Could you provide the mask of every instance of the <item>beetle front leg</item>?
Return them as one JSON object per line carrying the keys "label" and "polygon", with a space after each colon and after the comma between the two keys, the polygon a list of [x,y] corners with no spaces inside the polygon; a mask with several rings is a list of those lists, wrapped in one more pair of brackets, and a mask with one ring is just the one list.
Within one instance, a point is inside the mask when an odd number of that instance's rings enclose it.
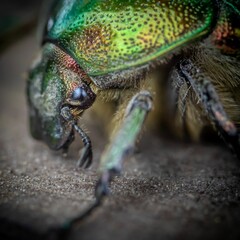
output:
{"label": "beetle front leg", "polygon": [[67,157],[68,151],[70,145],[74,140],[75,138],[73,128],[69,136],[69,137],[62,147],[62,153],[63,157]]}
{"label": "beetle front leg", "polygon": [[99,170],[100,176],[96,186],[95,193],[96,201],[83,212],[78,216],[70,221],[68,221],[59,229],[57,231],[60,235],[63,232],[67,233],[77,224],[86,217],[90,215],[92,211],[98,207],[101,203],[104,197],[109,194],[109,185],[113,177],[121,172],[123,160],[133,151],[135,143],[144,123],[145,118],[152,107],[152,97],[148,91],[141,91],[134,96],[129,102],[123,119],[111,142],[105,150],[101,158]]}
{"label": "beetle front leg", "polygon": [[85,168],[87,168],[91,165],[92,161],[92,146],[91,141],[87,134],[78,126],[76,120],[75,121],[70,111],[70,108],[66,106],[61,109],[61,114],[64,119],[68,122],[68,124],[72,125],[73,129],[79,134],[83,142],[84,146],[84,147],[81,151],[81,155],[77,164],[79,167],[83,167],[85,164]]}
{"label": "beetle front leg", "polygon": [[125,115],[123,120],[115,134],[111,142],[105,150],[102,156],[100,161],[100,165],[99,169],[100,177],[96,186],[95,197],[96,195],[96,201],[100,203],[103,197],[109,194],[109,185],[111,180],[115,175],[120,173],[122,169],[123,160],[133,152],[136,140],[138,136],[141,131],[144,121],[148,113],[152,107],[152,97],[148,91],[141,91],[134,96],[130,101],[125,112]]}

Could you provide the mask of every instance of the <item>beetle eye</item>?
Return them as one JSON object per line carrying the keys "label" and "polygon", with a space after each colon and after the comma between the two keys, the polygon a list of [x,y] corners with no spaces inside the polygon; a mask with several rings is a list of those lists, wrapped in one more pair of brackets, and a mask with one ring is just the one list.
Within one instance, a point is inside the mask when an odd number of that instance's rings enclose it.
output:
{"label": "beetle eye", "polygon": [[79,87],[77,88],[73,91],[72,96],[71,95],[72,100],[77,100],[82,102],[83,101],[84,101],[87,96],[87,93],[83,88]]}
{"label": "beetle eye", "polygon": [[95,100],[96,96],[89,86],[84,83],[80,83],[82,84],[77,86],[73,89],[71,88],[69,93],[67,93],[67,96],[65,100],[65,104],[68,104],[72,106],[72,107],[76,107],[80,109],[86,109],[90,107],[93,103]]}

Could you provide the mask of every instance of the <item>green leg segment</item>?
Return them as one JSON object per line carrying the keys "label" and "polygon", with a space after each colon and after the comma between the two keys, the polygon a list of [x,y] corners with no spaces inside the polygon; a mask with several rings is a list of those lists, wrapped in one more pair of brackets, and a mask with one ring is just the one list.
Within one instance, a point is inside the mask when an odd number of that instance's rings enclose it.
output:
{"label": "green leg segment", "polygon": [[95,193],[96,201],[88,208],[81,214],[77,217],[68,222],[60,229],[58,229],[57,234],[63,236],[67,234],[72,228],[92,212],[96,208],[101,204],[102,200],[109,192],[108,188],[111,180],[114,175],[120,173],[122,166],[123,161],[129,154],[133,152],[134,146],[138,136],[141,131],[146,117],[148,113],[152,107],[152,98],[149,92],[145,91],[141,91],[132,98],[129,103],[125,112],[125,116],[119,129],[111,142],[104,152],[101,158],[99,171],[100,177],[97,184]]}
{"label": "green leg segment", "polygon": [[152,99],[150,93],[146,91],[141,91],[133,97],[129,103],[125,113],[125,117],[111,144],[107,147],[103,154],[101,158],[99,172],[100,170],[100,178],[97,185],[95,194],[98,201],[101,201],[102,197],[108,194],[108,186],[110,182],[112,177],[116,174],[120,173],[122,166],[123,161],[127,156],[133,152],[135,143],[138,136],[141,131],[143,124],[148,112],[151,110],[152,104]]}

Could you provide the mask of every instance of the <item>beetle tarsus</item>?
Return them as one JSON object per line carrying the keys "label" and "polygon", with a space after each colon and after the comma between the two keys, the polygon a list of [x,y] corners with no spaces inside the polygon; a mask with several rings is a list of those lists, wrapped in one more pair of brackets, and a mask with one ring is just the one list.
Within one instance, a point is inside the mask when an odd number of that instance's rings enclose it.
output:
{"label": "beetle tarsus", "polygon": [[[83,212],[77,217],[68,222],[68,229],[72,228],[77,224],[81,222],[84,218],[89,216],[97,207],[101,205],[105,197],[110,194],[109,186],[114,176],[119,174],[122,168],[122,164],[124,159],[131,153],[136,140],[146,117],[148,113],[152,107],[152,98],[150,93],[146,91],[141,91],[132,98],[127,107],[124,122],[123,120],[122,126],[115,137],[115,141],[106,149],[105,154],[102,155],[100,170],[100,176],[95,188],[95,202],[91,205]],[[83,131],[82,129],[75,124],[74,126],[75,130],[79,133],[82,138],[85,145],[79,162],[79,166],[83,166],[87,160],[87,167],[91,161],[91,142],[87,135]],[[117,147],[119,151],[118,155],[114,154]]]}
{"label": "beetle tarsus", "polygon": [[113,176],[113,174],[116,174],[114,170],[108,170],[102,174],[97,183],[95,190],[95,202],[86,209],[79,215],[71,220],[66,222],[57,232],[59,233],[63,233],[65,237],[70,232],[72,228],[77,225],[83,220],[90,215],[91,215],[94,210],[101,205],[103,200],[105,196],[109,195],[110,191],[109,190],[109,185]]}
{"label": "beetle tarsus", "polygon": [[67,235],[71,230],[73,228],[83,220],[90,215],[91,215],[94,210],[101,205],[103,200],[105,196],[109,195],[110,191],[109,190],[109,185],[114,174],[115,176],[116,172],[115,170],[109,170],[107,171],[106,171],[102,174],[97,183],[95,190],[95,202],[86,209],[78,216],[69,221],[68,221],[56,232],[61,233],[63,233],[64,236],[68,236]]}
{"label": "beetle tarsus", "polygon": [[76,131],[80,136],[84,144],[84,148],[82,150],[80,158],[77,164],[78,167],[83,167],[85,165],[84,169],[85,168],[87,168],[91,165],[92,161],[92,155],[93,157],[92,150],[92,146],[91,141],[87,134],[75,123],[74,125],[73,125]]}
{"label": "beetle tarsus", "polygon": [[92,161],[92,149],[91,145],[86,145],[81,151],[81,155],[77,163],[78,168],[79,167],[83,167],[85,165],[84,169],[85,168],[87,168],[91,165]]}
{"label": "beetle tarsus", "polygon": [[92,146],[91,141],[88,135],[77,125],[77,121],[75,120],[74,119],[68,106],[66,106],[61,109],[61,114],[64,119],[70,124],[72,125],[75,130],[80,136],[84,145],[84,147],[82,150],[80,158],[77,164],[78,167],[82,167],[85,165],[84,169],[85,168],[87,168],[91,165],[92,161],[92,155],[93,157],[92,150]]}

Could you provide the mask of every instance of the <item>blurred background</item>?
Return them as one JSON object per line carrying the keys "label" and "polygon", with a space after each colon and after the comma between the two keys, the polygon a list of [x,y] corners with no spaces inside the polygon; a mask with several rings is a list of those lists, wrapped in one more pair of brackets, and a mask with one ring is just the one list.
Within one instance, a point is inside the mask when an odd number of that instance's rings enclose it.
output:
{"label": "blurred background", "polygon": [[27,33],[33,29],[36,24],[39,14],[40,7],[42,2],[41,0],[2,0],[0,10],[0,52],[5,50],[9,45],[15,42],[21,37],[23,37]]}

